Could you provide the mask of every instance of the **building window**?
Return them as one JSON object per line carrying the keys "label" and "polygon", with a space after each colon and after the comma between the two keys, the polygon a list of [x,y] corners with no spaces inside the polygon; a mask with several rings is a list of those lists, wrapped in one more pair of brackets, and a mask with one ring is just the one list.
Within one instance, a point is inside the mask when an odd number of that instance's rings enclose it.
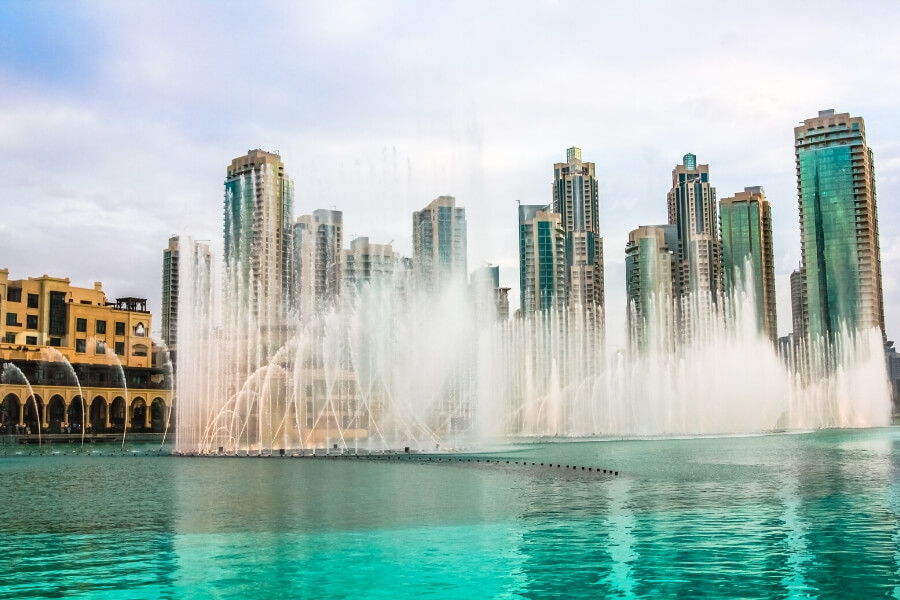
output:
{"label": "building window", "polygon": [[39,296],[36,294],[32,294],[28,293],[27,296],[27,308],[39,308]]}
{"label": "building window", "polygon": [[76,318],[76,332],[87,332],[87,319],[81,318]]}
{"label": "building window", "polygon": [[49,335],[63,335],[67,334],[68,316],[68,307],[65,301],[65,293],[50,291],[49,324]]}
{"label": "building window", "polygon": [[61,345],[61,338],[57,337],[51,337],[49,340],[49,345],[52,347],[60,347]]}
{"label": "building window", "polygon": [[102,355],[106,353],[106,345],[105,341],[97,340],[95,344],[95,354]]}
{"label": "building window", "polygon": [[105,334],[106,332],[106,321],[104,320],[97,320],[95,326],[95,333],[98,334]]}
{"label": "building window", "polygon": [[37,337],[35,336],[26,336],[26,344],[31,345],[37,345]]}
{"label": "building window", "polygon": [[7,291],[7,302],[21,302],[22,290],[21,288],[16,288],[10,287]]}
{"label": "building window", "polygon": [[6,326],[21,326],[17,319],[17,313],[6,313]]}
{"label": "building window", "polygon": [[118,336],[124,336],[125,334],[125,323],[123,322],[115,322],[115,335]]}
{"label": "building window", "polygon": [[76,353],[86,353],[86,339],[75,339],[75,347]]}
{"label": "building window", "polygon": [[143,323],[139,323],[135,326],[134,331],[134,335],[140,337],[146,336],[145,335],[145,327]]}
{"label": "building window", "polygon": [[133,347],[133,356],[137,356],[142,357],[147,356],[148,352],[148,347],[142,344],[138,344]]}
{"label": "building window", "polygon": [[38,328],[38,315],[26,315],[26,328],[34,330]]}
{"label": "building window", "polygon": [[13,344],[16,342],[16,334],[14,333],[7,333],[4,338],[4,343]]}
{"label": "building window", "polygon": [[124,342],[115,342],[115,354],[121,356],[125,355],[125,346]]}

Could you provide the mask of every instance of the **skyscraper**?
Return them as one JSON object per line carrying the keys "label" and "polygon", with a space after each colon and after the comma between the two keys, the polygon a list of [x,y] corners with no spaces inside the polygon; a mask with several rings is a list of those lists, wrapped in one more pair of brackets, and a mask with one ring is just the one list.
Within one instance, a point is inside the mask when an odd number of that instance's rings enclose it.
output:
{"label": "skyscraper", "polygon": [[[169,238],[168,246],[163,253],[162,299],[161,305],[162,321],[162,338],[172,354],[173,358],[178,339],[179,301],[179,293],[182,275],[180,249],[181,243],[178,235],[174,235]],[[192,255],[189,257],[193,262],[189,271],[189,278],[193,278],[194,296],[201,294],[201,300],[205,302],[209,298],[212,264],[212,258],[208,244],[194,241],[192,248]]]}
{"label": "skyscraper", "polygon": [[452,282],[465,284],[467,272],[467,226],[465,208],[457,207],[455,198],[451,196],[440,196],[421,210],[413,213],[413,255],[414,273],[417,284],[426,292],[439,292]]}
{"label": "skyscraper", "polygon": [[713,304],[717,302],[717,295],[721,290],[721,247],[719,238],[715,188],[709,182],[709,165],[697,165],[696,156],[689,153],[683,157],[683,164],[676,166],[672,173],[672,187],[668,195],[668,210],[669,224],[676,225],[678,237],[677,260],[680,294],[708,293]]}
{"label": "skyscraper", "polygon": [[528,317],[537,312],[554,308],[558,309],[565,308],[568,303],[568,292],[566,250],[566,233],[561,223],[561,215],[557,212],[551,212],[551,207],[543,205],[519,205],[519,220],[520,288],[521,312],[522,317]]}
{"label": "skyscraper", "polygon": [[604,306],[603,240],[599,235],[599,219],[598,190],[594,163],[582,161],[581,148],[572,147],[567,150],[567,162],[554,164],[553,211],[561,215],[561,223],[566,234],[566,245],[568,300],[571,305],[579,306],[592,315],[597,308],[602,313]]}
{"label": "skyscraper", "polygon": [[808,317],[806,312],[807,306],[805,284],[802,277],[801,271],[799,269],[792,272],[790,276],[791,299],[792,309],[792,323],[794,343],[805,342],[807,337],[807,327]]}
{"label": "skyscraper", "polygon": [[835,113],[834,109],[819,111],[818,117],[808,119],[794,129],[801,235],[801,271],[806,293],[807,333],[812,338],[833,336],[844,326],[851,329],[878,327],[884,332],[883,299],[873,155],[866,143],[865,123],[861,117],[850,117],[849,113]]}
{"label": "skyscraper", "polygon": [[477,314],[486,316],[499,321],[509,321],[509,304],[508,293],[510,288],[500,286],[499,266],[487,265],[472,272],[470,276],[470,288]]}
{"label": "skyscraper", "polygon": [[168,245],[163,254],[162,292],[161,311],[162,335],[163,342],[170,347],[175,346],[177,339],[177,324],[179,277],[179,236],[174,235],[169,238]]}
{"label": "skyscraper", "polygon": [[732,197],[721,199],[719,206],[721,228],[722,264],[724,279],[724,289],[726,293],[753,292],[758,328],[774,343],[777,338],[777,324],[771,216],[770,205],[761,186],[747,187]]}
{"label": "skyscraper", "polygon": [[654,339],[659,348],[673,348],[676,332],[674,327],[675,319],[673,299],[677,296],[677,265],[676,252],[678,245],[677,229],[675,225],[640,226],[629,233],[629,239],[626,249],[626,288],[628,303],[628,321],[631,341],[639,349],[644,348],[650,339]]}
{"label": "skyscraper", "polygon": [[318,311],[332,306],[340,293],[343,232],[341,211],[318,209],[310,215],[303,215],[296,220],[293,231],[293,251],[294,305],[299,308],[304,318],[310,317]]}
{"label": "skyscraper", "polygon": [[291,288],[291,223],[293,216],[293,182],[285,175],[283,163],[277,154],[255,149],[233,160],[227,171],[224,205],[224,247],[226,276],[230,283],[227,288],[238,294],[237,305],[251,306],[258,315],[261,307],[266,307],[265,313],[273,315],[282,311]]}
{"label": "skyscraper", "polygon": [[373,285],[392,285],[395,264],[400,257],[393,251],[391,244],[371,244],[368,237],[358,237],[350,242],[350,248],[342,251],[342,279],[349,286],[359,287],[366,283]]}

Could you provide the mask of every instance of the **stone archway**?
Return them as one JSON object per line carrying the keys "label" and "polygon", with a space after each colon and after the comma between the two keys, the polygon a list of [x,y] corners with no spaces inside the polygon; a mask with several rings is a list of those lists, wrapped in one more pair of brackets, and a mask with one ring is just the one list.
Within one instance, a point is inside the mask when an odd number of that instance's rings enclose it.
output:
{"label": "stone archway", "polygon": [[86,419],[87,408],[84,400],[81,395],[76,395],[70,403],[67,411],[68,421],[71,433],[82,433],[87,424]]}
{"label": "stone archway", "polygon": [[88,423],[89,422],[90,429],[89,433],[97,434],[106,432],[109,425],[109,407],[105,397],[98,395],[93,400],[90,406]]}
{"label": "stone archway", "polygon": [[62,396],[56,394],[51,397],[47,407],[49,428],[48,433],[62,433],[62,429],[67,422],[65,401]]}
{"label": "stone archway", "polygon": [[23,409],[23,421],[26,429],[25,433],[36,434],[42,429],[44,408],[43,398],[36,394],[34,396],[30,396],[26,399]]}
{"label": "stone archway", "polygon": [[135,397],[132,401],[130,409],[130,426],[133,431],[146,431],[146,420],[148,407],[143,397]]}
{"label": "stone archway", "polygon": [[8,434],[16,433],[16,426],[19,424],[20,410],[19,398],[16,394],[10,393],[5,396],[0,404],[0,423],[4,432]]}
{"label": "stone archway", "polygon": [[120,396],[116,396],[113,400],[110,406],[110,414],[109,421],[111,424],[111,431],[114,432],[119,433],[123,432],[126,424],[126,402],[124,398]]}
{"label": "stone archway", "polygon": [[[171,409],[167,407],[162,397],[155,397],[150,406],[150,427],[152,432],[157,433],[163,433],[166,429],[168,417]],[[168,424],[171,428],[171,423]]]}

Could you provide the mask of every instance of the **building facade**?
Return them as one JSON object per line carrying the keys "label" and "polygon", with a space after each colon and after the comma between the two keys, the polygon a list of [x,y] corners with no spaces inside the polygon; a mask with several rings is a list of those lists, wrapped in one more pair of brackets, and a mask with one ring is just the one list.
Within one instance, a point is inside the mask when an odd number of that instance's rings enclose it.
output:
{"label": "building facade", "polygon": [[130,429],[147,430],[167,419],[172,400],[170,375],[164,366],[153,366],[150,334],[152,322],[144,299],[126,297],[109,302],[98,281],[92,289],[71,286],[68,278],[44,277],[10,280],[8,269],[0,269],[0,374],[0,421],[8,433],[19,427],[58,433],[70,423],[91,424],[94,433],[126,426]]}
{"label": "building facade", "polygon": [[866,142],[864,119],[825,109],[794,129],[796,166],[801,232],[801,275],[805,288],[807,335],[813,339],[833,336],[844,327],[851,329],[878,327],[884,332],[883,298],[873,154]]}
{"label": "building facade", "polygon": [[799,269],[792,272],[790,276],[793,340],[795,344],[807,341],[807,330],[806,330],[808,319],[806,312],[807,305],[806,296],[806,287],[800,270]]}
{"label": "building facade", "polygon": [[359,288],[366,284],[374,286],[392,286],[395,266],[399,259],[399,255],[393,251],[391,244],[371,244],[368,237],[358,237],[350,242],[350,248],[342,250],[342,277],[346,286]]}
{"label": "building facade", "polygon": [[603,240],[599,234],[599,215],[598,188],[594,163],[582,161],[581,148],[572,147],[567,150],[567,162],[554,164],[553,211],[559,214],[561,224],[566,234],[566,246],[568,301],[570,305],[581,307],[590,314],[598,311],[603,313],[605,303],[603,253]]}
{"label": "building facade", "polygon": [[169,238],[168,246],[163,252],[161,311],[162,340],[168,347],[174,347],[177,342],[177,335],[179,276],[180,245],[179,236],[174,235]]}
{"label": "building facade", "polygon": [[757,323],[760,331],[774,343],[777,339],[777,322],[771,212],[770,205],[761,186],[746,188],[732,197],[724,198],[718,203],[721,228],[722,262],[724,290],[726,294],[734,294],[736,301],[741,292],[753,294]]}
{"label": "building facade", "polygon": [[658,347],[669,349],[674,347],[676,330],[675,323],[674,301],[678,292],[677,262],[676,253],[678,245],[677,228],[673,225],[641,226],[629,233],[629,240],[625,250],[626,286],[628,305],[627,314],[630,340],[633,348],[644,349],[651,343]]}
{"label": "building facade", "polygon": [[457,206],[455,198],[451,196],[440,196],[421,210],[413,213],[413,254],[414,276],[418,286],[427,293],[437,293],[452,283],[465,284],[467,272],[467,225],[465,209]]}
{"label": "building facade", "polygon": [[305,318],[334,305],[339,296],[341,288],[341,271],[343,236],[342,211],[319,209],[310,214],[299,217],[293,227],[293,254],[294,304]]}
{"label": "building facade", "polygon": [[476,313],[480,315],[489,315],[499,321],[509,321],[509,302],[508,293],[510,288],[500,286],[499,266],[488,265],[475,270],[470,276],[470,290],[475,305]]}
{"label": "building facade", "polygon": [[677,165],[672,173],[672,186],[667,198],[669,223],[676,226],[678,235],[677,262],[680,294],[706,294],[714,305],[722,288],[721,267],[721,246],[719,238],[715,188],[710,185],[709,165],[698,165],[695,155],[688,153],[683,158],[683,164]]}
{"label": "building facade", "polygon": [[519,222],[519,248],[521,317],[531,317],[537,312],[553,309],[562,309],[568,307],[568,291],[566,249],[566,232],[562,225],[560,213],[552,211],[549,205],[520,205],[518,210]]}
{"label": "building facade", "polygon": [[239,306],[251,306],[256,314],[265,319],[269,317],[276,318],[283,313],[291,288],[291,261],[294,183],[286,176],[283,163],[277,154],[255,149],[233,160],[227,170],[224,204],[224,253],[227,290],[237,295],[232,304]]}

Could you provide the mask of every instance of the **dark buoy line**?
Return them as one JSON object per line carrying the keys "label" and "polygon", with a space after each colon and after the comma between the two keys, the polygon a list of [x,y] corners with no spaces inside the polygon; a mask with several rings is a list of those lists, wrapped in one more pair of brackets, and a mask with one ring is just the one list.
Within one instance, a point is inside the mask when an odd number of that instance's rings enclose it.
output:
{"label": "dark buoy line", "polygon": [[[321,458],[334,460],[345,459],[387,461],[395,459],[399,461],[434,462],[436,457],[438,462],[457,463],[483,463],[492,465],[511,464],[526,466],[562,469],[563,463],[540,463],[524,461],[511,461],[507,459],[496,459],[465,457],[418,455],[407,446],[401,451],[388,451],[376,454],[365,452],[346,452],[334,453],[327,451],[319,453],[315,450],[293,451],[283,448],[264,453],[226,453],[221,445],[216,453],[145,451],[114,452],[108,452],[105,456],[158,456],[220,458],[272,458],[276,456],[280,458]],[[36,455],[33,451],[10,454],[4,449],[0,455],[13,457],[36,456],[57,456],[61,457],[74,456],[104,456],[104,452],[96,450],[63,452],[59,451],[41,452]],[[565,464],[565,469],[573,471],[585,471],[601,475],[618,476],[620,472],[616,470]]]}

